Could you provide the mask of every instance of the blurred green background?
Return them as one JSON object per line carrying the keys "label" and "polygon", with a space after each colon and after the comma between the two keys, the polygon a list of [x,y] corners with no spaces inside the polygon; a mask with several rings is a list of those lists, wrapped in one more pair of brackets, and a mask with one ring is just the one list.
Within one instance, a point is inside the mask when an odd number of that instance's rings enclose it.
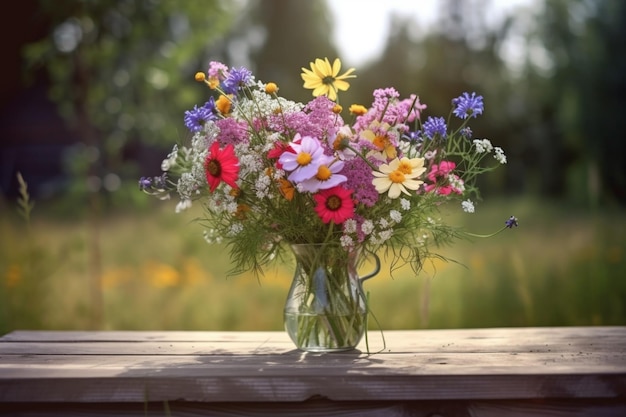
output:
{"label": "blurred green background", "polygon": [[[212,59],[251,69],[260,80],[278,82],[283,96],[299,101],[309,100],[310,92],[301,88],[300,69],[318,57],[342,57],[331,33],[352,16],[334,16],[327,1],[266,0],[212,1],[124,0],[77,1],[24,0],[15,5],[17,28],[2,27],[6,58],[1,82],[0,149],[0,334],[16,329],[121,329],[282,330],[282,309],[291,277],[292,264],[278,265],[258,281],[252,274],[226,278],[229,265],[226,248],[207,246],[195,221],[198,211],[174,214],[174,202],[157,200],[138,191],[138,177],[160,175],[160,163],[174,143],[186,139],[183,112],[206,101],[206,91],[193,81],[194,72],[205,70]],[[344,67],[356,66],[358,76],[341,101],[369,105],[374,88],[395,87],[404,97],[415,92],[428,107],[426,115],[447,115],[451,99],[468,90],[484,95],[485,113],[471,125],[476,136],[488,138],[506,151],[508,163],[479,182],[484,199],[471,216],[451,207],[447,219],[475,233],[497,230],[512,213],[520,219],[520,227],[487,239],[464,240],[440,252],[458,263],[433,262],[417,277],[408,270],[380,274],[366,284],[378,323],[370,322],[372,328],[394,329],[467,327],[626,324],[626,140],[626,56],[622,52],[626,31],[626,2],[619,0],[536,0],[513,9],[497,24],[485,23],[496,2],[484,0],[434,0],[438,15],[428,28],[408,15],[387,16],[391,28],[381,54],[357,65],[344,59]]]}

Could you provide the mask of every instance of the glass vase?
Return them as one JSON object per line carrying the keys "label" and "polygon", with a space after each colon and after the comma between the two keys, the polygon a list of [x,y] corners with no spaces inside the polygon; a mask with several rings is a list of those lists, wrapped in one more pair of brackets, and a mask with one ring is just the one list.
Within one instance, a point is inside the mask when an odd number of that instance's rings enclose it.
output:
{"label": "glass vase", "polygon": [[351,350],[356,347],[367,329],[367,316],[368,312],[367,301],[363,289],[363,282],[377,274],[380,269],[379,257],[372,253],[375,263],[374,271],[364,276],[359,276],[358,269],[364,258],[359,248],[347,252],[339,244],[325,244],[296,244],[290,245],[296,261],[295,271],[284,309],[284,322],[286,331],[299,350],[311,352],[327,352]]}

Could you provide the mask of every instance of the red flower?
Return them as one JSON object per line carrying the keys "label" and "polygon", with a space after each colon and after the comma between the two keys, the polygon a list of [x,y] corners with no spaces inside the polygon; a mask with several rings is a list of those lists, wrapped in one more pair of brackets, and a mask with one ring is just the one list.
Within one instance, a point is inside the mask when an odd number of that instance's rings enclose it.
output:
{"label": "red flower", "polygon": [[239,162],[235,154],[233,145],[229,144],[223,149],[219,149],[219,144],[217,141],[212,144],[204,164],[205,172],[207,181],[210,187],[212,193],[222,181],[234,188],[238,188],[236,182],[239,172]]}
{"label": "red flower", "polygon": [[353,216],[354,212],[354,203],[351,197],[352,191],[346,189],[340,186],[338,186],[321,191],[314,195],[315,200],[317,204],[315,210],[324,223],[328,223],[332,221],[336,224],[340,224]]}
{"label": "red flower", "polygon": [[282,153],[288,150],[292,152],[294,151],[291,148],[288,143],[280,142],[278,141],[274,143],[274,147],[267,153],[267,157],[270,159],[278,159]]}

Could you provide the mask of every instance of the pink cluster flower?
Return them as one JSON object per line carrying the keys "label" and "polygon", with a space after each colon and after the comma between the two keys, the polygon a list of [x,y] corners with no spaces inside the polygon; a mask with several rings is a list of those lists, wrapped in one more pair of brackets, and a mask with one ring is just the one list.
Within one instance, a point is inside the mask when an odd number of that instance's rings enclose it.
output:
{"label": "pink cluster flower", "polygon": [[456,167],[455,162],[442,160],[439,164],[433,164],[426,178],[432,182],[430,184],[426,184],[424,188],[426,192],[434,192],[441,195],[450,195],[451,193],[462,194],[463,190],[462,188],[463,180],[457,175],[452,173]]}

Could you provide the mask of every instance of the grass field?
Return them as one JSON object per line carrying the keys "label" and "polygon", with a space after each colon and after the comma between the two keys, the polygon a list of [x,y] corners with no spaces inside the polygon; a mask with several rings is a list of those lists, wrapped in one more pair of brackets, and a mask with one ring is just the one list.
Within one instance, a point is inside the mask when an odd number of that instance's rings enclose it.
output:
{"label": "grass field", "polygon": [[[252,275],[226,278],[229,266],[226,248],[209,246],[202,238],[201,228],[193,222],[194,212],[175,215],[172,204],[156,202],[132,212],[110,213],[95,223],[87,217],[47,217],[46,207],[36,207],[29,225],[22,221],[8,202],[3,205],[0,220],[0,334],[15,329],[91,329],[282,330],[282,309],[291,278],[291,265],[276,266],[258,282]],[[390,275],[384,264],[382,273],[366,283],[372,309],[378,321],[370,320],[371,329],[446,328],[469,327],[626,324],[626,220],[623,210],[595,212],[577,211],[562,205],[527,199],[496,200],[488,199],[473,215],[459,214],[450,217],[451,222],[465,225],[470,232],[486,233],[500,228],[509,215],[514,214],[520,219],[520,228],[508,230],[492,238],[458,242],[440,253],[458,262],[434,262],[416,277],[407,268]]]}

